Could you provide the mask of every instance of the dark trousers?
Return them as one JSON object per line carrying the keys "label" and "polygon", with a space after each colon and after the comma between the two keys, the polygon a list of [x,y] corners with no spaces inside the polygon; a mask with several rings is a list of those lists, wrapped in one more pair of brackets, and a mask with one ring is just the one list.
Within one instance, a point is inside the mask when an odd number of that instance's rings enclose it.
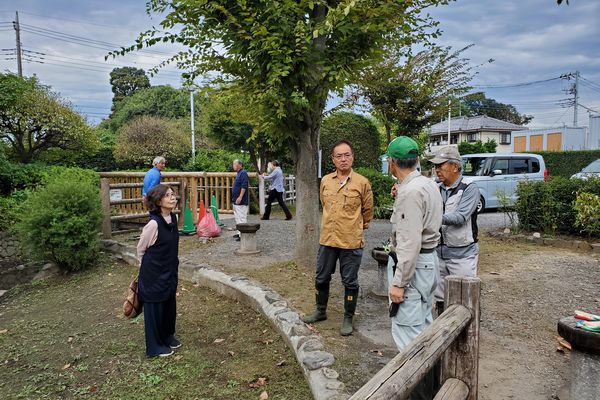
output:
{"label": "dark trousers", "polygon": [[176,310],[176,299],[174,295],[173,297],[163,302],[148,302],[143,304],[146,350],[147,356],[155,356],[160,354],[169,353],[171,350],[170,346],[173,342],[175,338]]}
{"label": "dark trousers", "polygon": [[325,286],[329,286],[332,274],[335,273],[336,263],[339,259],[340,267],[340,273],[344,287],[350,290],[356,290],[359,288],[358,279],[358,273],[363,253],[363,249],[344,249],[321,245],[319,249],[317,260],[316,282],[315,283],[316,288]]}
{"label": "dark trousers", "polygon": [[274,189],[270,189],[265,210],[263,217],[265,220],[269,219],[271,211],[271,203],[276,199],[278,203],[284,212],[286,216],[289,220],[292,216],[288,208],[283,199],[283,192],[279,192]]}

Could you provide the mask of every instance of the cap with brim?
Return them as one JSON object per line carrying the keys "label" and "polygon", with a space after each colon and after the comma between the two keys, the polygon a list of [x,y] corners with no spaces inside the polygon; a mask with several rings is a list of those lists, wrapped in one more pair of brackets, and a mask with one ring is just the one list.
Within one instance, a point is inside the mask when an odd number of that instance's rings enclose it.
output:
{"label": "cap with brim", "polygon": [[435,153],[434,157],[429,161],[434,164],[441,164],[446,162],[450,160],[459,161],[459,163],[462,159],[459,152],[457,148],[453,146],[445,146],[440,149]]}
{"label": "cap with brim", "polygon": [[419,147],[417,143],[412,139],[406,136],[399,136],[390,142],[387,149],[386,156],[394,158],[399,159],[415,158],[419,156]]}

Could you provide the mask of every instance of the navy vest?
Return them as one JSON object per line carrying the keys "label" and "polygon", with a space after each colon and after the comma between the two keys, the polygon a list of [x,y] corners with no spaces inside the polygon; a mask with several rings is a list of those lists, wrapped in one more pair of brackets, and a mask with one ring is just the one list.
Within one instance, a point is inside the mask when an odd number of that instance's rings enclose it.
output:
{"label": "navy vest", "polygon": [[165,301],[174,296],[176,292],[178,281],[178,248],[179,234],[177,226],[177,216],[171,213],[172,222],[169,225],[160,214],[154,213],[150,213],[150,219],[155,220],[158,225],[158,236],[156,242],[146,250],[142,258],[141,266],[138,283],[139,294],[141,302],[160,302]]}

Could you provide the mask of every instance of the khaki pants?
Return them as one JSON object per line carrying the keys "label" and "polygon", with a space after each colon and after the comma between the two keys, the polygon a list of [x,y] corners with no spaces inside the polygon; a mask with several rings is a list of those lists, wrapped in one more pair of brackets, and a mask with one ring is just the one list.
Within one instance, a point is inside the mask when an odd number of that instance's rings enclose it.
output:
{"label": "khaki pants", "polygon": [[439,259],[439,274],[437,287],[435,293],[435,301],[444,301],[445,283],[445,277],[449,275],[455,275],[471,277],[477,276],[478,254],[463,258],[449,259]]}

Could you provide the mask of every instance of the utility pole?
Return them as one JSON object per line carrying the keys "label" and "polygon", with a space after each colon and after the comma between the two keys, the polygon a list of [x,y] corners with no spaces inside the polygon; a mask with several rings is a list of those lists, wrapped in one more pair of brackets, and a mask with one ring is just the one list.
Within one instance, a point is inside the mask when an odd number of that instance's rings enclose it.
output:
{"label": "utility pole", "polygon": [[13,21],[13,26],[16,32],[16,48],[17,58],[18,76],[21,77],[23,76],[22,65],[22,57],[21,59],[22,53],[21,47],[20,32],[19,19],[18,14],[18,10],[16,13],[16,18],[14,22]]}
{"label": "utility pole", "polygon": [[190,96],[191,118],[191,129],[192,151],[192,159],[194,163],[195,161],[195,131],[194,110],[194,91],[192,88],[190,91]]}
{"label": "utility pole", "polygon": [[447,141],[447,145],[450,145],[451,141],[451,100],[448,100],[448,124]]}
{"label": "utility pole", "polygon": [[579,89],[579,71],[575,71],[575,82],[573,91],[574,97],[574,112],[573,123],[574,127],[578,127],[578,101],[579,95],[578,97]]}

